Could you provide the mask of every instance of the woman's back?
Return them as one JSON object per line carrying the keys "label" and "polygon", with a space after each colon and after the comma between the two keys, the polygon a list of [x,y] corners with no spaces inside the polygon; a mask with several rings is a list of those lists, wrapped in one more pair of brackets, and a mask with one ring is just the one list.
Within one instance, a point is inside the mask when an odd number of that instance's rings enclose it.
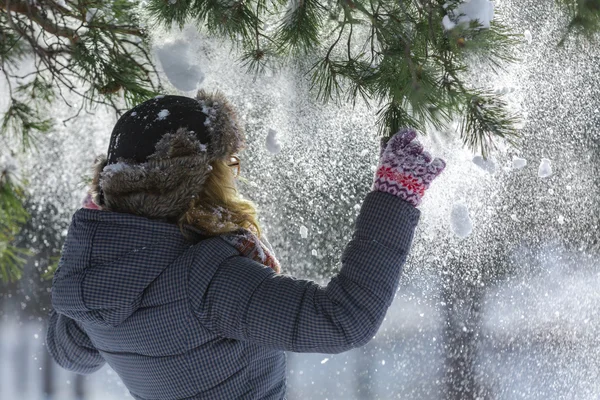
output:
{"label": "woman's back", "polygon": [[[202,297],[217,268],[225,259],[238,256],[237,250],[220,238],[205,239],[195,245],[184,239],[177,226],[128,214],[82,209],[75,213],[59,269],[53,282],[53,304],[56,311],[70,319],[59,320],[58,314],[54,314],[52,323],[63,324],[79,348],[66,349],[58,363],[66,363],[65,367],[88,373],[101,367],[105,361],[115,370],[136,399],[228,398],[252,398],[281,399],[285,391],[285,353],[246,342],[224,338],[208,331],[191,310],[192,299]],[[80,328],[87,334],[78,335]],[[56,344],[50,336],[49,344]]]}

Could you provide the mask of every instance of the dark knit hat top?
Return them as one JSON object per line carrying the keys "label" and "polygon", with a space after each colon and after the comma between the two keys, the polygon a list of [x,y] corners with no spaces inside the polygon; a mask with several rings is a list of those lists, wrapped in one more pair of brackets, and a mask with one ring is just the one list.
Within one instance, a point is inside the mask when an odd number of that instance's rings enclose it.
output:
{"label": "dark knit hat top", "polygon": [[207,146],[209,154],[217,158],[236,153],[243,145],[243,138],[237,125],[235,113],[223,95],[219,93],[209,94],[201,90],[195,98],[172,95],[161,95],[140,104],[130,110],[120,117],[113,129],[109,145],[107,157],[107,164],[114,164],[121,160],[125,160],[131,163],[142,163],[148,160],[150,156],[156,152],[156,146],[166,133],[173,133],[182,128],[193,134],[200,143]]}
{"label": "dark knit hat top", "polygon": [[208,144],[209,138],[205,123],[207,115],[202,112],[203,107],[196,99],[180,96],[159,96],[138,105],[124,114],[117,122],[112,133],[107,158],[108,164],[114,164],[119,159],[126,159],[138,163],[146,161],[156,150],[156,145],[165,133],[173,132],[182,127],[194,133],[199,141],[203,144]]}

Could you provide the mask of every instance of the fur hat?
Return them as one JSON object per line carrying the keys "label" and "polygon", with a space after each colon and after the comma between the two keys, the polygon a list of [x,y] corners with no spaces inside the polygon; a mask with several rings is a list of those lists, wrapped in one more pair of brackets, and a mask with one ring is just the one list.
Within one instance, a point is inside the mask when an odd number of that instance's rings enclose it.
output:
{"label": "fur hat", "polygon": [[95,163],[91,194],[94,202],[105,210],[140,215],[148,218],[174,221],[187,210],[191,201],[200,193],[212,168],[210,164],[219,159],[223,160],[244,148],[244,138],[233,108],[220,92],[209,94],[201,89],[195,99],[181,96],[158,96],[139,105],[128,111],[119,119],[112,132],[107,157],[99,157]]}

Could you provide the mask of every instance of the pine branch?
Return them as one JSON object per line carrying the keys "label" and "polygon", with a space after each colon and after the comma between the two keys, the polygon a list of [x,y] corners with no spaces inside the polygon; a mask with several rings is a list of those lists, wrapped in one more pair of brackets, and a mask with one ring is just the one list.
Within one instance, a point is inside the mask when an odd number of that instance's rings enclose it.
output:
{"label": "pine branch", "polygon": [[[73,95],[80,98],[86,111],[100,105],[111,107],[119,114],[123,111],[117,101],[121,92],[127,107],[155,95],[160,87],[158,73],[149,53],[145,33],[137,26],[133,5],[125,0],[116,0],[107,4],[105,9],[90,17],[88,13],[91,6],[102,6],[106,2],[81,1],[68,8],[48,0],[38,0],[37,4],[18,0],[0,0],[0,27],[4,27],[0,51],[2,71],[9,81],[19,82],[20,88],[13,90],[9,84],[11,104],[8,112],[3,116],[2,133],[7,134],[8,129],[17,134],[25,135],[21,143],[25,144],[32,143],[26,138],[31,135],[48,131],[50,120],[42,118],[41,107],[30,105],[33,98],[36,104],[47,104],[57,96],[70,107]],[[37,71],[34,82],[45,82],[45,88],[52,88],[52,95],[38,97],[29,92],[33,87],[14,73],[18,60],[27,55],[33,56]],[[79,108],[75,115],[79,115],[83,108]]]}
{"label": "pine branch", "polygon": [[378,118],[377,125],[378,123],[380,135],[387,139],[404,127],[413,127],[417,129],[423,128],[420,123],[411,116],[406,110],[401,103],[392,101],[379,110],[377,114]]}
{"label": "pine branch", "polygon": [[30,254],[29,250],[18,248],[12,245],[14,241],[15,235],[19,233],[21,226],[28,220],[29,216],[23,207],[22,203],[23,199],[23,190],[20,186],[20,182],[12,174],[11,166],[5,165],[0,165],[0,279],[4,281],[15,281],[21,278],[21,266],[24,261],[23,257]]}
{"label": "pine branch", "polygon": [[3,0],[0,3],[0,9],[8,14],[12,12],[26,16],[42,28],[42,29],[50,34],[70,39],[76,36],[75,31],[64,26],[60,26],[44,16],[36,6],[29,3],[12,0]]}
{"label": "pine branch", "polygon": [[[468,73],[467,61],[478,57],[486,60],[490,68],[497,69],[514,61],[513,48],[518,43],[515,36],[498,22],[489,29],[480,29],[478,22],[446,32],[441,22],[447,11],[443,0],[332,0],[326,5],[317,0],[304,0],[282,1],[268,5],[262,1],[246,1],[245,13],[240,13],[234,29],[228,27],[227,10],[240,4],[235,1],[225,4],[212,0],[195,2],[184,0],[168,6],[164,0],[151,0],[151,11],[155,20],[166,25],[194,20],[213,34],[231,37],[236,34],[234,42],[243,47],[241,61],[249,70],[258,73],[265,70],[269,62],[278,55],[308,57],[312,62],[308,72],[316,98],[322,101],[339,101],[343,98],[355,104],[358,95],[368,104],[380,104],[379,117],[380,131],[390,135],[405,122],[423,130],[430,125],[441,128],[455,118],[475,118],[468,94],[486,90],[467,87]],[[465,124],[463,128],[472,130],[461,134],[466,144],[479,146],[485,154],[491,136],[496,132],[505,136],[515,128],[503,126],[504,130],[480,128],[487,124]],[[511,123],[511,118],[505,118],[503,104],[499,99],[487,110],[486,119],[495,117],[498,124]],[[277,22],[275,30],[268,33],[264,31],[263,21]],[[456,8],[461,1],[451,0],[450,8]],[[282,12],[281,4],[287,5]]]}
{"label": "pine branch", "polygon": [[[518,133],[514,127],[519,120],[517,116],[510,114],[507,110],[507,104],[502,100],[490,93],[478,92],[472,93],[464,93],[467,101],[466,116],[463,120],[461,129],[463,142],[470,148],[479,150],[485,157],[489,151],[496,148],[495,140],[502,139],[506,140],[509,144],[516,144],[515,140],[519,137]],[[470,135],[464,134],[464,132],[474,132]]]}
{"label": "pine branch", "polygon": [[167,28],[171,29],[174,22],[182,30],[185,24],[185,23],[192,19],[197,18],[200,12],[200,4],[196,8],[192,8],[192,4],[196,2],[193,0],[179,0],[172,4],[168,1],[162,0],[151,0],[148,5],[148,9],[151,15],[155,16],[154,22]]}
{"label": "pine branch", "polygon": [[[7,152],[20,144],[20,151],[34,150],[38,135],[50,131],[54,122],[47,115],[48,106],[55,101],[61,101],[77,110],[64,123],[79,115],[83,111],[89,112],[97,106],[107,106],[120,115],[124,107],[130,107],[156,95],[160,88],[160,79],[152,58],[145,33],[139,26],[135,12],[135,4],[127,0],[113,0],[109,2],[94,0],[69,1],[67,8],[49,0],[38,0],[32,3],[25,0],[0,0],[0,68],[7,83],[8,110],[1,116],[0,137]],[[12,203],[12,210],[0,209],[0,277],[7,279],[17,276],[18,268],[26,252],[13,246],[12,242],[23,221],[9,218],[13,214],[17,215],[23,198],[19,196],[11,196],[17,186],[0,182],[0,208]],[[33,73],[22,74],[19,70],[20,62],[27,57],[32,59],[35,69]],[[91,12],[93,7],[101,11]]]}
{"label": "pine branch", "polygon": [[279,50],[285,53],[302,54],[306,54],[312,49],[319,45],[322,26],[322,17],[325,13],[326,9],[318,0],[291,0],[287,11],[278,27],[273,39],[278,43]]}
{"label": "pine branch", "polygon": [[340,71],[341,64],[332,60],[332,53],[340,41],[345,29],[346,21],[344,21],[338,26],[339,31],[338,35],[334,42],[328,49],[324,58],[312,66],[308,73],[312,72],[311,81],[311,89],[318,90],[316,97],[323,102],[327,102],[330,100],[337,100],[341,90],[341,86],[338,80],[338,74]]}
{"label": "pine branch", "polygon": [[588,40],[594,40],[600,32],[600,0],[556,0],[557,4],[569,14],[570,20],[565,33],[558,44],[562,46],[571,35],[578,34],[583,36]]}

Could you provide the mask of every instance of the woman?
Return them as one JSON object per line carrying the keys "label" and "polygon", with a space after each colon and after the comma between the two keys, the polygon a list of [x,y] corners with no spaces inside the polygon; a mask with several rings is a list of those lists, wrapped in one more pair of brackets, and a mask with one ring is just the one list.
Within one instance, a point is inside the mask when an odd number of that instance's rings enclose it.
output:
{"label": "woman", "polygon": [[326,287],[280,274],[280,267],[270,247],[264,242],[252,203],[239,199],[234,180],[240,166],[236,155],[245,144],[232,107],[222,95],[200,91],[195,99],[177,96],[160,96],[136,107],[124,114],[113,129],[107,158],[97,161],[91,194],[94,204],[75,212],[53,282],[50,320],[46,340],[49,352],[61,367],[86,375],[109,363],[136,399],[283,399],[285,394],[285,350],[297,352],[338,353],[366,344],[376,333],[393,298],[420,214],[416,208],[430,183],[446,167],[441,159],[432,160],[408,129],[397,134],[384,146],[371,193],[367,195],[356,223],[354,236],[342,255],[342,268]]}

